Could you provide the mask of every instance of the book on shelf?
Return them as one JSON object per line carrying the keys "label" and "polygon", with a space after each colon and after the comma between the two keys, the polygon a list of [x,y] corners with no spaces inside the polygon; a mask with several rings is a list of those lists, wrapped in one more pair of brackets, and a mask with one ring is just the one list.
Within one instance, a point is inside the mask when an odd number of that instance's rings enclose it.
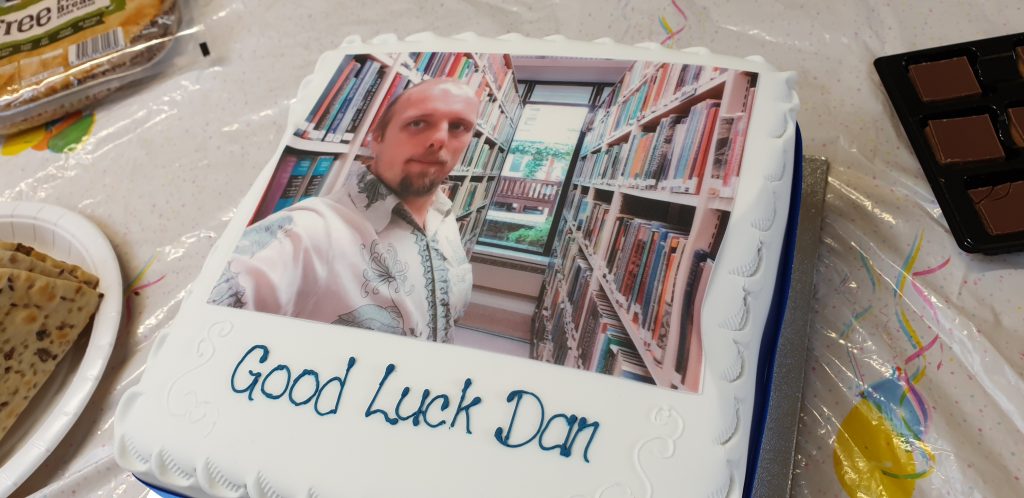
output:
{"label": "book on shelf", "polygon": [[666,244],[667,251],[667,262],[664,267],[663,274],[659,277],[662,283],[661,290],[651,297],[658,303],[650,308],[645,330],[648,330],[651,337],[650,344],[650,352],[657,363],[663,363],[668,339],[673,326],[672,315],[678,279],[678,273],[683,253],[685,249],[686,239],[681,236],[671,236]]}
{"label": "book on shelf", "polygon": [[257,222],[278,211],[307,198],[320,195],[323,186],[326,179],[331,172],[337,159],[335,155],[321,155],[303,154],[286,150],[282,155],[267,188],[253,217],[252,222]]}
{"label": "book on shelf", "polygon": [[338,143],[351,141],[355,132],[364,119],[376,93],[387,74],[382,63],[369,56],[358,55],[344,57],[335,72],[301,125],[295,130],[294,135],[306,140],[334,142]]}
{"label": "book on shelf", "polygon": [[685,129],[678,154],[672,158],[673,166],[669,179],[674,181],[673,186],[673,191],[695,194],[699,192],[700,183],[704,170],[704,164],[711,141],[710,136],[714,127],[720,104],[719,100],[705,100],[694,106],[690,111],[686,119]]}
{"label": "book on shelf", "polygon": [[600,363],[607,350],[612,342],[608,335],[623,337],[622,338],[629,340],[622,324],[604,293],[599,288],[589,296],[591,305],[587,308],[588,315],[581,332],[580,349],[581,361],[585,368],[594,371],[603,371],[603,367]]}
{"label": "book on shelf", "polygon": [[612,370],[611,375],[630,379],[654,385],[654,381],[649,371],[644,364],[642,359],[635,348],[629,348],[624,345],[620,345],[613,349]]}
{"label": "book on shelf", "polygon": [[328,129],[337,117],[339,113],[343,113],[346,105],[350,103],[354,97],[353,93],[360,81],[359,76],[361,69],[365,66],[361,63],[353,60],[350,64],[351,71],[346,73],[346,79],[342,81],[338,92],[335,92],[331,99],[325,102],[324,111],[313,128],[307,128],[301,137],[308,140],[321,141],[326,137]]}
{"label": "book on shelf", "polygon": [[688,337],[689,341],[685,370],[681,377],[681,386],[696,393],[700,387],[701,377],[700,373],[703,360],[701,319],[703,305],[708,283],[713,270],[714,260],[709,259],[702,263],[699,271],[700,275],[696,290],[696,295],[694,301],[691,325],[691,332]]}
{"label": "book on shelf", "polygon": [[323,185],[333,166],[337,158],[332,155],[324,155],[316,157],[308,177],[304,180],[304,184],[298,197],[295,202],[298,202],[308,198],[318,196],[323,187]]}
{"label": "book on shelf", "polygon": [[274,212],[277,201],[283,193],[288,183],[298,159],[297,155],[286,152],[280,156],[278,163],[265,191],[258,207],[252,219],[252,223],[262,220]]}
{"label": "book on shelf", "polygon": [[343,115],[330,125],[324,140],[337,143],[349,143],[353,138],[356,130],[360,124],[367,108],[372,101],[385,74],[381,69],[381,65],[375,61],[369,61],[366,76],[362,77],[353,97]]}
{"label": "book on shelf", "polygon": [[447,197],[449,201],[453,201],[457,195],[458,191],[462,184],[460,181],[447,180],[439,186],[439,191]]}
{"label": "book on shelf", "polygon": [[747,90],[743,106],[743,113],[739,124],[730,140],[731,145],[721,188],[719,194],[720,197],[734,197],[739,175],[749,119],[754,103],[756,92],[756,87],[750,86]]}
{"label": "book on shelf", "polygon": [[335,95],[347,82],[347,75],[359,64],[353,62],[353,57],[350,55],[346,55],[336,69],[324,90],[320,95],[303,122],[294,134],[299,137],[308,138],[314,131],[315,127],[327,109],[329,102],[333,99]]}
{"label": "book on shelf", "polygon": [[703,249],[699,249],[694,252],[684,288],[684,300],[679,329],[678,347],[676,357],[675,371],[681,376],[685,376],[689,358],[691,339],[695,331],[699,332],[699,324],[694,324],[695,306],[702,301],[703,296],[698,295],[698,290],[704,269],[706,268],[710,271],[711,266],[707,264],[711,260],[709,252]]}
{"label": "book on shelf", "polygon": [[276,201],[272,212],[277,212],[295,203],[297,198],[301,192],[307,176],[311,171],[314,160],[314,156],[308,155],[300,155],[295,162],[282,193]]}
{"label": "book on shelf", "polygon": [[482,200],[489,199],[493,183],[492,179],[484,181],[471,181],[460,186],[452,199],[453,209],[457,216],[463,216],[468,212],[481,206]]}
{"label": "book on shelf", "polygon": [[673,192],[698,194],[712,144],[711,136],[716,128],[720,100],[712,99],[699,102],[684,116],[680,114],[669,115],[659,121],[655,130],[650,132],[640,131],[630,136],[628,141],[586,155],[581,158],[577,180],[590,183],[612,182],[643,189],[659,185],[671,187]]}
{"label": "book on shelf", "polygon": [[458,219],[459,232],[462,240],[464,249],[467,255],[472,254],[473,249],[483,226],[486,220],[486,212],[483,210],[478,210],[473,212],[468,216]]}
{"label": "book on shelf", "polygon": [[733,125],[741,115],[723,115],[719,122],[714,141],[711,168],[708,175],[709,187],[716,192],[720,190],[724,176],[730,148],[729,146],[732,138]]}
{"label": "book on shelf", "polygon": [[484,143],[484,138],[480,135],[474,135],[471,139],[469,144],[464,152],[462,157],[459,163],[453,171],[457,173],[462,172],[467,172],[471,169],[470,166],[473,162],[476,156],[477,149]]}

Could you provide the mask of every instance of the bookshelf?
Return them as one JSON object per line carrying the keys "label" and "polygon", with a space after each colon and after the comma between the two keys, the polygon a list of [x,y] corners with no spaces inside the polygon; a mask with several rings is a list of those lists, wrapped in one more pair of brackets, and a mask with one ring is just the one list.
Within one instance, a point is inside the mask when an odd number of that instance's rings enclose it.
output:
{"label": "bookshelf", "polygon": [[430,78],[449,77],[461,80],[476,90],[481,106],[471,142],[441,189],[451,200],[467,253],[471,251],[482,227],[485,214],[522,110],[522,106],[510,57],[502,54],[424,52],[420,53],[375,53],[346,55],[339,63],[330,79],[322,83],[320,95],[296,130],[286,138],[284,150],[278,160],[278,166],[250,223],[255,223],[276,211],[309,197],[331,192],[340,187],[354,163],[372,160],[372,153],[368,146],[370,134],[384,108],[410,86]]}
{"label": "bookshelf", "polygon": [[[649,382],[667,388],[698,392],[701,384],[703,354],[700,333],[701,304],[731,211],[741,163],[746,124],[754,103],[757,75],[711,67],[639,62],[630,67],[584,124],[583,147],[576,163],[558,229],[559,236],[550,261],[534,317],[532,357],[581,369],[602,369],[595,356],[623,364],[602,371]],[[580,313],[588,319],[557,323],[575,306],[588,308]],[[585,267],[590,275],[585,281],[575,277]]]}

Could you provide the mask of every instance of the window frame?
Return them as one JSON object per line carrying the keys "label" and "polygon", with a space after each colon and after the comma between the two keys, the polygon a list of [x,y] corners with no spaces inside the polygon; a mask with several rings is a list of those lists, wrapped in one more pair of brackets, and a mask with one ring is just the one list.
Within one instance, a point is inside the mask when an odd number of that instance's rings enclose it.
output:
{"label": "window frame", "polygon": [[[588,123],[592,115],[600,105],[600,99],[606,87],[613,86],[609,83],[581,82],[562,82],[527,80],[518,82],[524,89],[522,97],[522,104],[524,108],[528,105],[553,105],[569,107],[584,107],[588,109],[583,121],[584,126]],[[490,240],[478,236],[476,243],[480,246],[497,248],[537,256],[550,257],[554,243],[554,239],[558,232],[557,228],[563,215],[564,205],[576,168],[585,137],[585,132],[582,128],[570,158],[566,175],[561,186],[552,216],[553,221],[542,250],[534,250]],[[533,100],[533,92],[537,85],[558,86],[588,86],[592,88],[589,100],[586,104]],[[500,181],[504,170],[504,163],[497,179]],[[493,196],[488,206],[488,213],[493,202]],[[487,222],[485,219],[484,228]]]}

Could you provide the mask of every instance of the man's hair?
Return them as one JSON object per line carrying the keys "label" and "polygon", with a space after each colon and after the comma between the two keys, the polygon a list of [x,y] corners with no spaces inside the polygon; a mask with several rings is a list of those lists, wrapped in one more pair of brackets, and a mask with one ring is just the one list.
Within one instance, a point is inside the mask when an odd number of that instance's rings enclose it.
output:
{"label": "man's hair", "polygon": [[424,80],[404,90],[395,98],[387,104],[382,112],[376,126],[370,131],[373,135],[373,140],[378,141],[383,138],[385,132],[394,116],[395,110],[404,96],[413,91],[425,85],[432,84],[453,83],[463,85],[469,88],[463,81],[452,78],[438,78],[432,79]]}

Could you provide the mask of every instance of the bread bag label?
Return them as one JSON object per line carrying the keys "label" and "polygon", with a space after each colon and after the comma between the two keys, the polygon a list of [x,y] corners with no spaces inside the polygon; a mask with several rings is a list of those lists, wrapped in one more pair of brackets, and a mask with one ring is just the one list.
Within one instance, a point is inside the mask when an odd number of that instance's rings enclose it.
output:
{"label": "bread bag label", "polygon": [[[104,17],[125,9],[126,0],[25,0],[6,7],[0,7],[0,60],[5,58],[46,47],[88,29],[104,25]],[[110,30],[102,30],[97,36],[68,48],[67,58],[69,65],[73,66],[124,47],[123,33],[111,25]]]}

